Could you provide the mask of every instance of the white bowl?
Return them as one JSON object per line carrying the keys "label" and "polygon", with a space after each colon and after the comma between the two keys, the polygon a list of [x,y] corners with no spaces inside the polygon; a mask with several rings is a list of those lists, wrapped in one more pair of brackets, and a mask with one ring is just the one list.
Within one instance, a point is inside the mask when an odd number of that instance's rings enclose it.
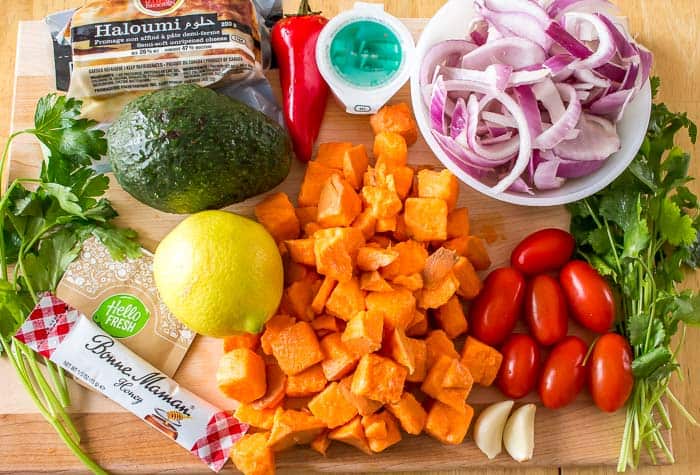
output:
{"label": "white bowl", "polygon": [[525,206],[551,206],[569,203],[585,198],[603,189],[622,173],[633,160],[642,144],[647,130],[651,109],[651,89],[648,82],[628,106],[622,119],[616,126],[621,140],[621,149],[607,159],[604,165],[589,176],[568,180],[560,189],[544,191],[535,191],[535,195],[530,195],[512,192],[494,193],[491,188],[463,171],[450,160],[434,138],[431,131],[428,107],[423,102],[419,81],[419,73],[422,60],[430,47],[441,41],[452,39],[465,39],[467,35],[467,28],[475,13],[472,0],[449,0],[428,23],[421,35],[416,48],[416,60],[411,76],[411,94],[414,113],[422,135],[437,158],[462,181],[481,193],[502,201]]}

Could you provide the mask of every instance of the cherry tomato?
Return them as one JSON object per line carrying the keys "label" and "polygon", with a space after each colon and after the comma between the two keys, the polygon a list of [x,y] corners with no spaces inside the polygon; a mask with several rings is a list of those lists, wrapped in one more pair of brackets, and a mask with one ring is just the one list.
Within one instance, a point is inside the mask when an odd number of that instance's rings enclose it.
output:
{"label": "cherry tomato", "polygon": [[612,290],[603,277],[592,267],[586,262],[577,260],[569,263],[561,270],[559,278],[574,318],[583,326],[597,333],[606,333],[612,325],[615,317],[615,304]]}
{"label": "cherry tomato", "polygon": [[568,336],[553,348],[545,362],[539,384],[539,394],[544,406],[553,409],[561,408],[574,401],[586,383],[586,369],[583,364],[588,349],[586,343],[577,336]]}
{"label": "cherry tomato", "polygon": [[525,316],[530,333],[542,346],[550,346],[560,341],[567,335],[568,327],[568,310],[565,296],[557,280],[549,275],[544,274],[534,277],[528,284],[525,299]]}
{"label": "cherry tomato", "polygon": [[602,336],[597,340],[588,362],[589,370],[589,387],[595,403],[603,412],[614,412],[624,406],[632,391],[634,383],[631,365],[632,361],[632,352],[627,340],[619,334],[609,333]]}
{"label": "cherry tomato", "polygon": [[541,358],[540,349],[534,339],[528,335],[520,334],[513,334],[505,343],[501,349],[503,360],[497,378],[497,385],[505,396],[514,399],[522,398],[535,388],[541,366]]}
{"label": "cherry tomato", "polygon": [[513,251],[511,255],[511,266],[527,275],[533,275],[558,270],[571,259],[575,246],[575,240],[571,234],[560,229],[548,228],[536,232],[523,239]]}
{"label": "cherry tomato", "polygon": [[472,335],[483,342],[492,346],[499,346],[512,333],[521,311],[525,292],[525,280],[521,273],[510,267],[496,269],[490,273],[485,280],[483,289],[472,305],[470,313]]}

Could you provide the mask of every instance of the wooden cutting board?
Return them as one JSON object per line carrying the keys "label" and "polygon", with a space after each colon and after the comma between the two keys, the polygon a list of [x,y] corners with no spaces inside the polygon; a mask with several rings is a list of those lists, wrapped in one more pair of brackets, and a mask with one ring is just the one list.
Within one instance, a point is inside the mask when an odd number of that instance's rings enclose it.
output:
{"label": "wooden cutting board", "polygon": [[[76,420],[88,453],[107,470],[123,473],[148,472],[191,473],[210,473],[203,464],[166,438],[148,428],[135,417],[101,396],[73,386]],[[490,462],[480,452],[469,437],[461,446],[446,447],[425,436],[407,438],[382,454],[369,457],[342,444],[333,444],[326,459],[307,449],[295,448],[278,456],[278,469],[304,473],[309,471],[342,472],[441,470],[469,467],[512,467],[517,465],[505,454]],[[587,394],[565,409],[553,411],[538,406],[536,421],[536,446],[534,459],[524,465],[543,467],[609,465],[616,463],[624,418],[624,413],[609,415],[596,410]],[[6,361],[0,359],[0,379],[7,395],[0,406],[0,471],[9,473],[47,471],[82,472],[82,466],[60,442],[25,395]],[[459,204],[469,208],[475,234],[485,237],[495,267],[507,264],[510,251],[519,240],[534,230],[550,226],[566,228],[569,218],[562,207],[528,208],[509,205],[483,196],[462,185]],[[31,127],[35,104],[38,98],[53,90],[51,49],[46,27],[40,22],[20,23],[12,130]],[[232,402],[219,394],[214,378],[217,362],[222,353],[221,341],[199,336],[175,377],[182,385],[222,408],[232,408]],[[137,202],[118,187],[114,180],[108,196],[120,213],[119,224],[136,228],[145,247],[154,250],[157,242],[184,217],[161,213]],[[367,145],[371,151],[372,134],[367,117],[347,116],[335,102],[330,101],[319,141],[350,141]],[[10,179],[36,176],[41,161],[39,146],[30,137],[22,137],[12,148]],[[441,166],[422,139],[409,150],[411,165]],[[476,388],[468,400],[478,410],[486,404],[504,399],[497,390]],[[285,191],[294,199],[298,191],[304,167],[296,162],[287,180],[274,191]],[[258,198],[230,207],[230,211],[250,216]],[[405,86],[392,102],[409,101],[409,89]],[[426,20],[405,20],[416,34]],[[276,74],[272,72],[269,79],[278,88]],[[523,401],[537,402],[532,395]],[[572,331],[590,338],[577,328]]]}

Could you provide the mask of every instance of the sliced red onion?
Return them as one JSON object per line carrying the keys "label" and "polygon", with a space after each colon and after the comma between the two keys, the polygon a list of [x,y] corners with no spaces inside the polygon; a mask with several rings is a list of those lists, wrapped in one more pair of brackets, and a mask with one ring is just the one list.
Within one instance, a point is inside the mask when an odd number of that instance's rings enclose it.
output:
{"label": "sliced red onion", "polygon": [[637,55],[637,53],[622,31],[613,22],[607,15],[599,13],[594,14],[597,16],[600,21],[604,23],[609,30],[614,41],[621,58],[627,59]]}
{"label": "sliced red onion", "polygon": [[439,67],[440,72],[443,77],[448,80],[474,81],[495,86],[500,91],[506,90],[506,88],[538,83],[550,75],[549,69],[544,68],[540,68],[529,71],[521,71],[513,72],[511,66],[500,64],[496,64],[488,67],[484,71],[443,66]]}
{"label": "sliced red onion", "polygon": [[641,76],[641,81],[638,85],[640,88],[642,83],[643,85],[648,80],[650,76],[650,72],[653,60],[652,53],[643,46],[638,44],[633,46],[638,52],[640,60]]}
{"label": "sliced red onion", "polygon": [[560,94],[552,80],[547,79],[533,86],[533,92],[537,100],[541,102],[544,108],[549,114],[552,121],[557,121],[565,112],[564,104]]}
{"label": "sliced red onion", "polygon": [[[502,128],[495,130],[496,134],[495,134],[490,137],[481,139],[481,145],[489,145],[501,143],[508,141],[513,137],[513,132],[507,130],[507,129]],[[493,128],[489,131],[494,130]]]}
{"label": "sliced red onion", "polygon": [[613,63],[608,63],[596,68],[595,67],[595,71],[601,75],[611,80],[619,83],[624,81],[627,74],[627,71],[623,68]]}
{"label": "sliced red onion", "polygon": [[563,159],[587,161],[591,161],[604,160],[620,149],[621,143],[614,124],[607,119],[590,114],[584,113],[577,127],[580,131],[579,136],[574,140],[563,141],[556,146],[553,150],[555,154]]}
{"label": "sliced red onion", "polygon": [[578,59],[584,59],[588,58],[593,54],[591,50],[572,35],[557,22],[552,22],[547,29],[546,32],[556,43],[562,46],[565,50]]}
{"label": "sliced red onion", "polygon": [[489,37],[489,26],[488,22],[481,18],[473,19],[468,28],[470,39],[478,46],[482,46],[488,41]]}
{"label": "sliced red onion", "polygon": [[444,82],[441,76],[437,78],[434,84],[430,104],[430,109],[431,125],[434,130],[438,130],[443,134],[447,133],[446,111],[447,93]]}
{"label": "sliced red onion", "polygon": [[461,66],[463,69],[484,70],[490,65],[499,63],[511,66],[515,70],[519,70],[534,64],[542,64],[546,59],[546,54],[544,50],[535,43],[524,39],[511,37],[496,39],[488,42],[484,45],[466,54],[463,58]]}
{"label": "sliced red onion", "polygon": [[550,70],[552,74],[556,75],[566,69],[574,60],[573,56],[567,53],[562,54],[558,54],[549,58],[544,62],[544,66]]}
{"label": "sliced red onion", "polygon": [[437,66],[445,61],[449,57],[455,54],[463,56],[477,49],[477,45],[465,40],[446,40],[435,45],[429,49],[423,60],[420,71],[420,82],[421,86],[433,82],[435,73]]}
{"label": "sliced red onion", "polygon": [[608,117],[615,122],[619,122],[624,114],[625,109],[634,96],[636,91],[632,89],[616,91],[615,92],[603,97],[592,103],[589,107],[589,111],[594,114]]}
{"label": "sliced red onion", "polygon": [[545,50],[549,50],[552,44],[552,40],[543,29],[542,25],[533,17],[524,13],[501,13],[482,8],[479,12],[484,18],[495,26],[497,30],[505,36],[514,36],[527,39],[537,44]]}
{"label": "sliced red onion", "polygon": [[537,100],[533,92],[531,87],[525,86],[519,86],[514,89],[515,97],[523,111],[528,124],[528,129],[532,137],[537,137],[543,132],[541,114],[538,107]]}
{"label": "sliced red onion", "polygon": [[591,14],[575,12],[570,12],[565,14],[566,21],[578,21],[590,23],[595,29],[597,33],[598,45],[597,50],[574,65],[577,69],[590,68],[596,68],[601,66],[610,62],[617,50],[611,31],[604,22],[602,22],[598,16]]}
{"label": "sliced red onion", "polygon": [[465,131],[468,147],[478,155],[487,159],[497,161],[517,154],[519,146],[519,140],[517,137],[503,142],[491,145],[485,145],[481,144],[477,137],[477,129],[479,122],[479,118],[480,110],[491,100],[490,98],[482,99],[481,103],[473,94],[467,102],[467,126]]}
{"label": "sliced red onion", "polygon": [[496,167],[504,165],[513,160],[512,155],[499,160],[491,160],[481,157],[462,144],[459,139],[466,133],[464,132],[456,139],[440,134],[436,131],[432,131],[434,136],[440,145],[453,159],[473,168],[480,169],[483,171],[491,171]]}
{"label": "sliced red onion", "polygon": [[595,73],[589,69],[576,69],[573,74],[575,78],[584,83],[592,85],[594,87],[599,87],[606,88],[611,86],[610,79],[602,78]]}
{"label": "sliced red onion", "polygon": [[616,6],[611,2],[607,0],[553,0],[547,9],[547,12],[552,19],[558,19],[567,12],[573,10],[590,13],[599,12],[615,15],[618,11]]}
{"label": "sliced red onion", "polygon": [[520,13],[528,15],[539,22],[542,27],[546,27],[551,20],[546,11],[538,4],[530,0],[478,0],[477,3],[490,10],[501,13]]}
{"label": "sliced red onion", "polygon": [[517,124],[514,119],[510,116],[505,116],[507,115],[486,111],[482,112],[482,117],[485,121],[493,123],[499,125],[503,127],[512,128],[517,128]]}
{"label": "sliced red onion", "polygon": [[450,126],[450,137],[455,138],[463,132],[466,127],[467,121],[467,109],[465,100],[462,98],[458,98],[452,117],[452,120]]}
{"label": "sliced red onion", "polygon": [[544,161],[539,164],[535,170],[533,177],[533,182],[536,189],[543,190],[547,190],[558,189],[564,184],[565,180],[557,175],[559,164],[559,160],[554,160],[552,161]]}
{"label": "sliced red onion", "polygon": [[551,149],[566,139],[568,134],[575,128],[581,118],[582,108],[580,101],[578,100],[576,91],[572,86],[565,84],[560,84],[556,85],[558,92],[568,97],[568,105],[565,111],[560,117],[556,118],[551,127],[535,138],[534,146],[539,149]]}
{"label": "sliced red onion", "polygon": [[509,187],[507,191],[511,192],[522,193],[531,195],[535,194],[530,186],[526,183],[524,179],[519,176],[514,183]]}
{"label": "sliced red onion", "polygon": [[640,65],[632,63],[628,69],[627,76],[624,82],[620,85],[620,89],[634,89],[637,85],[637,79],[639,75]]}
{"label": "sliced red onion", "polygon": [[557,176],[564,178],[578,178],[590,175],[600,169],[605,164],[606,160],[580,161],[582,160],[563,160],[559,159],[559,166],[557,172]]}

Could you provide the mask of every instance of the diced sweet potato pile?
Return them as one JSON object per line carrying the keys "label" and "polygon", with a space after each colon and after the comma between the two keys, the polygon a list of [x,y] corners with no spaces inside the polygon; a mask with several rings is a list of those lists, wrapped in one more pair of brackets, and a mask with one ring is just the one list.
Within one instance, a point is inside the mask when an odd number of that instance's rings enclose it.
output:
{"label": "diced sweet potato pile", "polygon": [[460,356],[454,341],[468,333],[468,320],[462,301],[475,298],[483,286],[476,271],[488,269],[490,261],[482,240],[470,235],[469,210],[458,206],[459,183],[448,170],[415,169],[407,165],[408,147],[417,137],[416,127],[407,105],[389,106],[372,118],[374,166],[364,146],[347,143],[321,144],[316,159],[309,163],[295,207],[284,193],[271,194],[256,207],[256,216],[277,241],[285,263],[285,290],[278,313],[268,321],[261,336],[240,335],[227,338],[217,380],[221,391],[241,403],[234,416],[251,426],[251,433],[235,445],[231,457],[243,473],[274,473],[273,453],[304,443],[324,455],[333,441],[349,444],[368,454],[380,452],[401,441],[401,430],[414,436],[424,432],[445,444],[460,444],[466,436],[474,412],[466,402],[473,384],[491,385],[502,362],[499,352],[469,336]]}

